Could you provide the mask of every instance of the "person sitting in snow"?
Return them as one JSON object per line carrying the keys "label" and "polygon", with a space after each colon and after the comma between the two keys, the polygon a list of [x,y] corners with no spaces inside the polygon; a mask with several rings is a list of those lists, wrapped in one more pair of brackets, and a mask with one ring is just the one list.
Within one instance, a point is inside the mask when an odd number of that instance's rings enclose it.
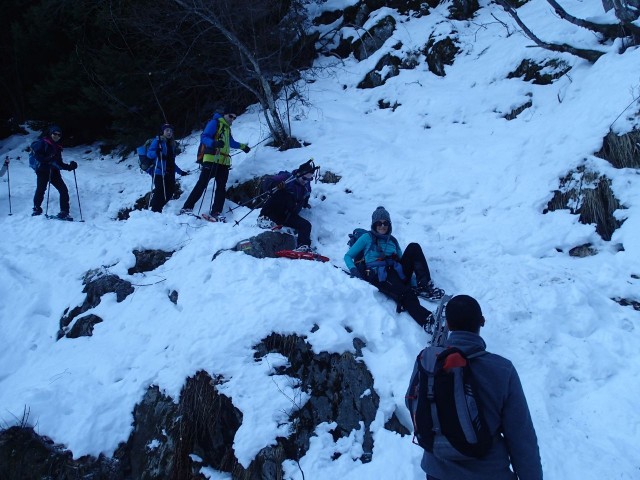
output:
{"label": "person sitting in snow", "polygon": [[176,182],[175,173],[185,176],[189,173],[179,168],[175,162],[175,158],[180,152],[179,146],[174,137],[174,130],[171,124],[163,124],[160,129],[161,134],[154,139],[149,146],[147,152],[147,157],[152,160],[155,160],[154,165],[148,172],[153,176],[154,187],[150,204],[152,212],[162,212],[163,207],[172,199],[176,188]]}
{"label": "person sitting in snow", "polygon": [[[486,351],[486,345],[479,331],[486,323],[479,304],[473,297],[466,295],[456,295],[445,306],[445,315],[450,334],[446,343],[447,348],[456,347],[468,356],[475,353],[486,352],[470,360],[478,398],[487,427],[493,437],[491,449],[482,458],[459,461],[445,460],[425,450],[422,457],[421,466],[427,474],[427,480],[491,479],[502,480],[543,480],[543,473],[536,433],[519,376],[512,362],[505,358]],[[416,390],[416,377],[419,373],[419,366],[416,362],[405,398],[406,405],[411,413],[419,394]]]}
{"label": "person sitting in snow", "polygon": [[73,220],[69,215],[70,205],[70,199],[67,187],[62,178],[60,170],[64,170],[71,171],[76,169],[78,165],[74,160],[67,164],[63,162],[62,155],[63,148],[60,142],[62,137],[62,129],[58,126],[54,125],[49,128],[46,135],[31,144],[31,148],[39,164],[36,171],[37,179],[37,184],[33,202],[34,204],[32,216],[42,215],[43,211],[41,207],[48,183],[55,187],[59,194],[60,211],[57,216],[61,219],[68,220]]}
{"label": "person sitting in snow", "polygon": [[264,224],[271,221],[276,225],[286,226],[295,229],[298,235],[296,252],[311,252],[311,240],[310,236],[312,227],[311,223],[299,215],[302,208],[310,208],[309,201],[311,190],[311,181],[314,176],[314,172],[320,167],[316,167],[312,159],[300,165],[294,172],[283,171],[270,177],[269,188],[273,185],[278,190],[273,195],[269,196],[260,212],[259,224]]}
{"label": "person sitting in snow", "polygon": [[[405,309],[421,327],[428,328],[430,311],[421,305],[418,299],[418,293],[432,299],[438,299],[443,296],[444,291],[436,287],[432,281],[428,265],[421,247],[416,243],[410,243],[403,253],[397,241],[391,234],[392,228],[389,212],[381,205],[373,213],[370,233],[361,235],[344,256],[344,261],[353,277],[362,278],[375,286],[383,293],[396,301],[399,311]],[[356,267],[355,260],[362,252],[365,266],[364,274]],[[412,278],[415,273],[417,287],[412,285]]]}
{"label": "person sitting in snow", "polygon": [[201,142],[198,152],[198,161],[202,166],[199,178],[179,213],[191,213],[196,203],[203,195],[210,180],[215,178],[215,191],[210,216],[213,221],[224,221],[222,214],[225,199],[227,183],[231,166],[230,148],[236,148],[241,150],[245,153],[249,153],[251,149],[247,144],[236,142],[231,133],[231,127],[237,116],[236,108],[232,106],[226,106],[221,114],[216,112],[213,117],[207,124],[201,135]]}

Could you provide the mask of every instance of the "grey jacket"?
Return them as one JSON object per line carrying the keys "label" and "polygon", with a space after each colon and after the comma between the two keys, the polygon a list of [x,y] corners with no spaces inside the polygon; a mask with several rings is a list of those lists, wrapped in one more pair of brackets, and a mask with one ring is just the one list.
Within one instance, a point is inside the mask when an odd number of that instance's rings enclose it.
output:
{"label": "grey jacket", "polygon": [[[543,476],[536,434],[518,374],[510,361],[496,354],[488,353],[471,360],[472,370],[478,385],[478,394],[482,403],[485,420],[489,429],[494,435],[494,444],[489,454],[481,459],[474,459],[463,462],[443,461],[425,450],[421,464],[422,469],[431,476],[441,480],[541,480]],[[449,337],[445,346],[454,346],[465,352],[486,348],[486,344],[480,336],[471,332],[453,331]],[[416,364],[412,377],[418,373]]]}

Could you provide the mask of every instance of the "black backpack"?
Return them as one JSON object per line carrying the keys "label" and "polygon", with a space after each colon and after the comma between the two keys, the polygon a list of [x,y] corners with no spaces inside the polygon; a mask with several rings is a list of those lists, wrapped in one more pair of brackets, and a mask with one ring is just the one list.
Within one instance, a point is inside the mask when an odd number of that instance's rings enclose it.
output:
{"label": "black backpack", "polygon": [[459,348],[430,346],[426,348],[418,355],[416,372],[412,378],[407,397],[407,405],[411,413],[414,426],[414,442],[440,459],[452,461],[462,461],[484,457],[492,447],[493,439],[484,420],[483,408],[477,393],[477,388],[470,360],[487,353],[483,350],[467,356]]}

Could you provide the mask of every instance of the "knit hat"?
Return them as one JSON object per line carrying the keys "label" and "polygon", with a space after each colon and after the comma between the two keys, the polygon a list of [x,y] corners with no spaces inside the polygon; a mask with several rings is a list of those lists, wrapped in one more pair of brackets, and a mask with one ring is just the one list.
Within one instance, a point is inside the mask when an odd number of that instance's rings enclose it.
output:
{"label": "knit hat", "polygon": [[49,136],[50,135],[54,133],[58,133],[62,134],[62,129],[57,125],[52,125],[48,128],[47,132]]}
{"label": "knit hat", "polygon": [[445,309],[445,314],[450,330],[462,330],[477,333],[484,324],[484,318],[479,304],[474,298],[468,295],[457,295],[448,302]]}
{"label": "knit hat", "polygon": [[174,128],[171,124],[166,123],[162,125],[161,124],[160,130],[160,134],[163,134],[165,129],[171,129],[173,132]]}
{"label": "knit hat", "polygon": [[236,105],[232,104],[226,104],[228,105],[224,105],[221,109],[223,115],[230,114],[236,114],[238,113],[238,109]]}
{"label": "knit hat", "polygon": [[388,212],[384,207],[380,206],[373,212],[372,217],[372,227],[376,222],[381,221],[386,221],[390,223],[391,223],[390,216]]}

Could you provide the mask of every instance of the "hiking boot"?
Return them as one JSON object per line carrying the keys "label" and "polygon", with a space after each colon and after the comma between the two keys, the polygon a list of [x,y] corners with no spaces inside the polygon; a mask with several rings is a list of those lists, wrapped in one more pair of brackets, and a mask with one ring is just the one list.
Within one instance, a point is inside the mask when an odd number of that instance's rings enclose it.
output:
{"label": "hiking boot", "polygon": [[312,253],[313,251],[313,250],[310,246],[306,245],[301,245],[299,246],[293,250],[294,252],[303,253]]}
{"label": "hiking boot", "polygon": [[42,214],[43,212],[42,208],[40,207],[33,207],[32,214],[32,216],[38,216]]}
{"label": "hiking boot", "polygon": [[263,216],[259,216],[257,220],[257,225],[259,228],[266,229],[274,229],[277,225],[277,224],[268,218]]}
{"label": "hiking boot", "polygon": [[193,209],[189,208],[183,208],[179,211],[179,215],[186,214],[191,214],[193,213]]}
{"label": "hiking boot", "polygon": [[204,220],[215,223],[225,223],[226,221],[226,217],[222,215],[218,214],[207,214],[203,213],[201,216]]}
{"label": "hiking boot", "polygon": [[429,281],[428,285],[419,285],[413,288],[414,292],[419,296],[424,297],[431,300],[439,300],[444,296],[445,292],[443,289],[438,288],[434,285],[433,281]]}
{"label": "hiking boot", "polygon": [[57,216],[57,218],[63,220],[72,221],[73,219],[69,214],[68,212],[60,212]]}

